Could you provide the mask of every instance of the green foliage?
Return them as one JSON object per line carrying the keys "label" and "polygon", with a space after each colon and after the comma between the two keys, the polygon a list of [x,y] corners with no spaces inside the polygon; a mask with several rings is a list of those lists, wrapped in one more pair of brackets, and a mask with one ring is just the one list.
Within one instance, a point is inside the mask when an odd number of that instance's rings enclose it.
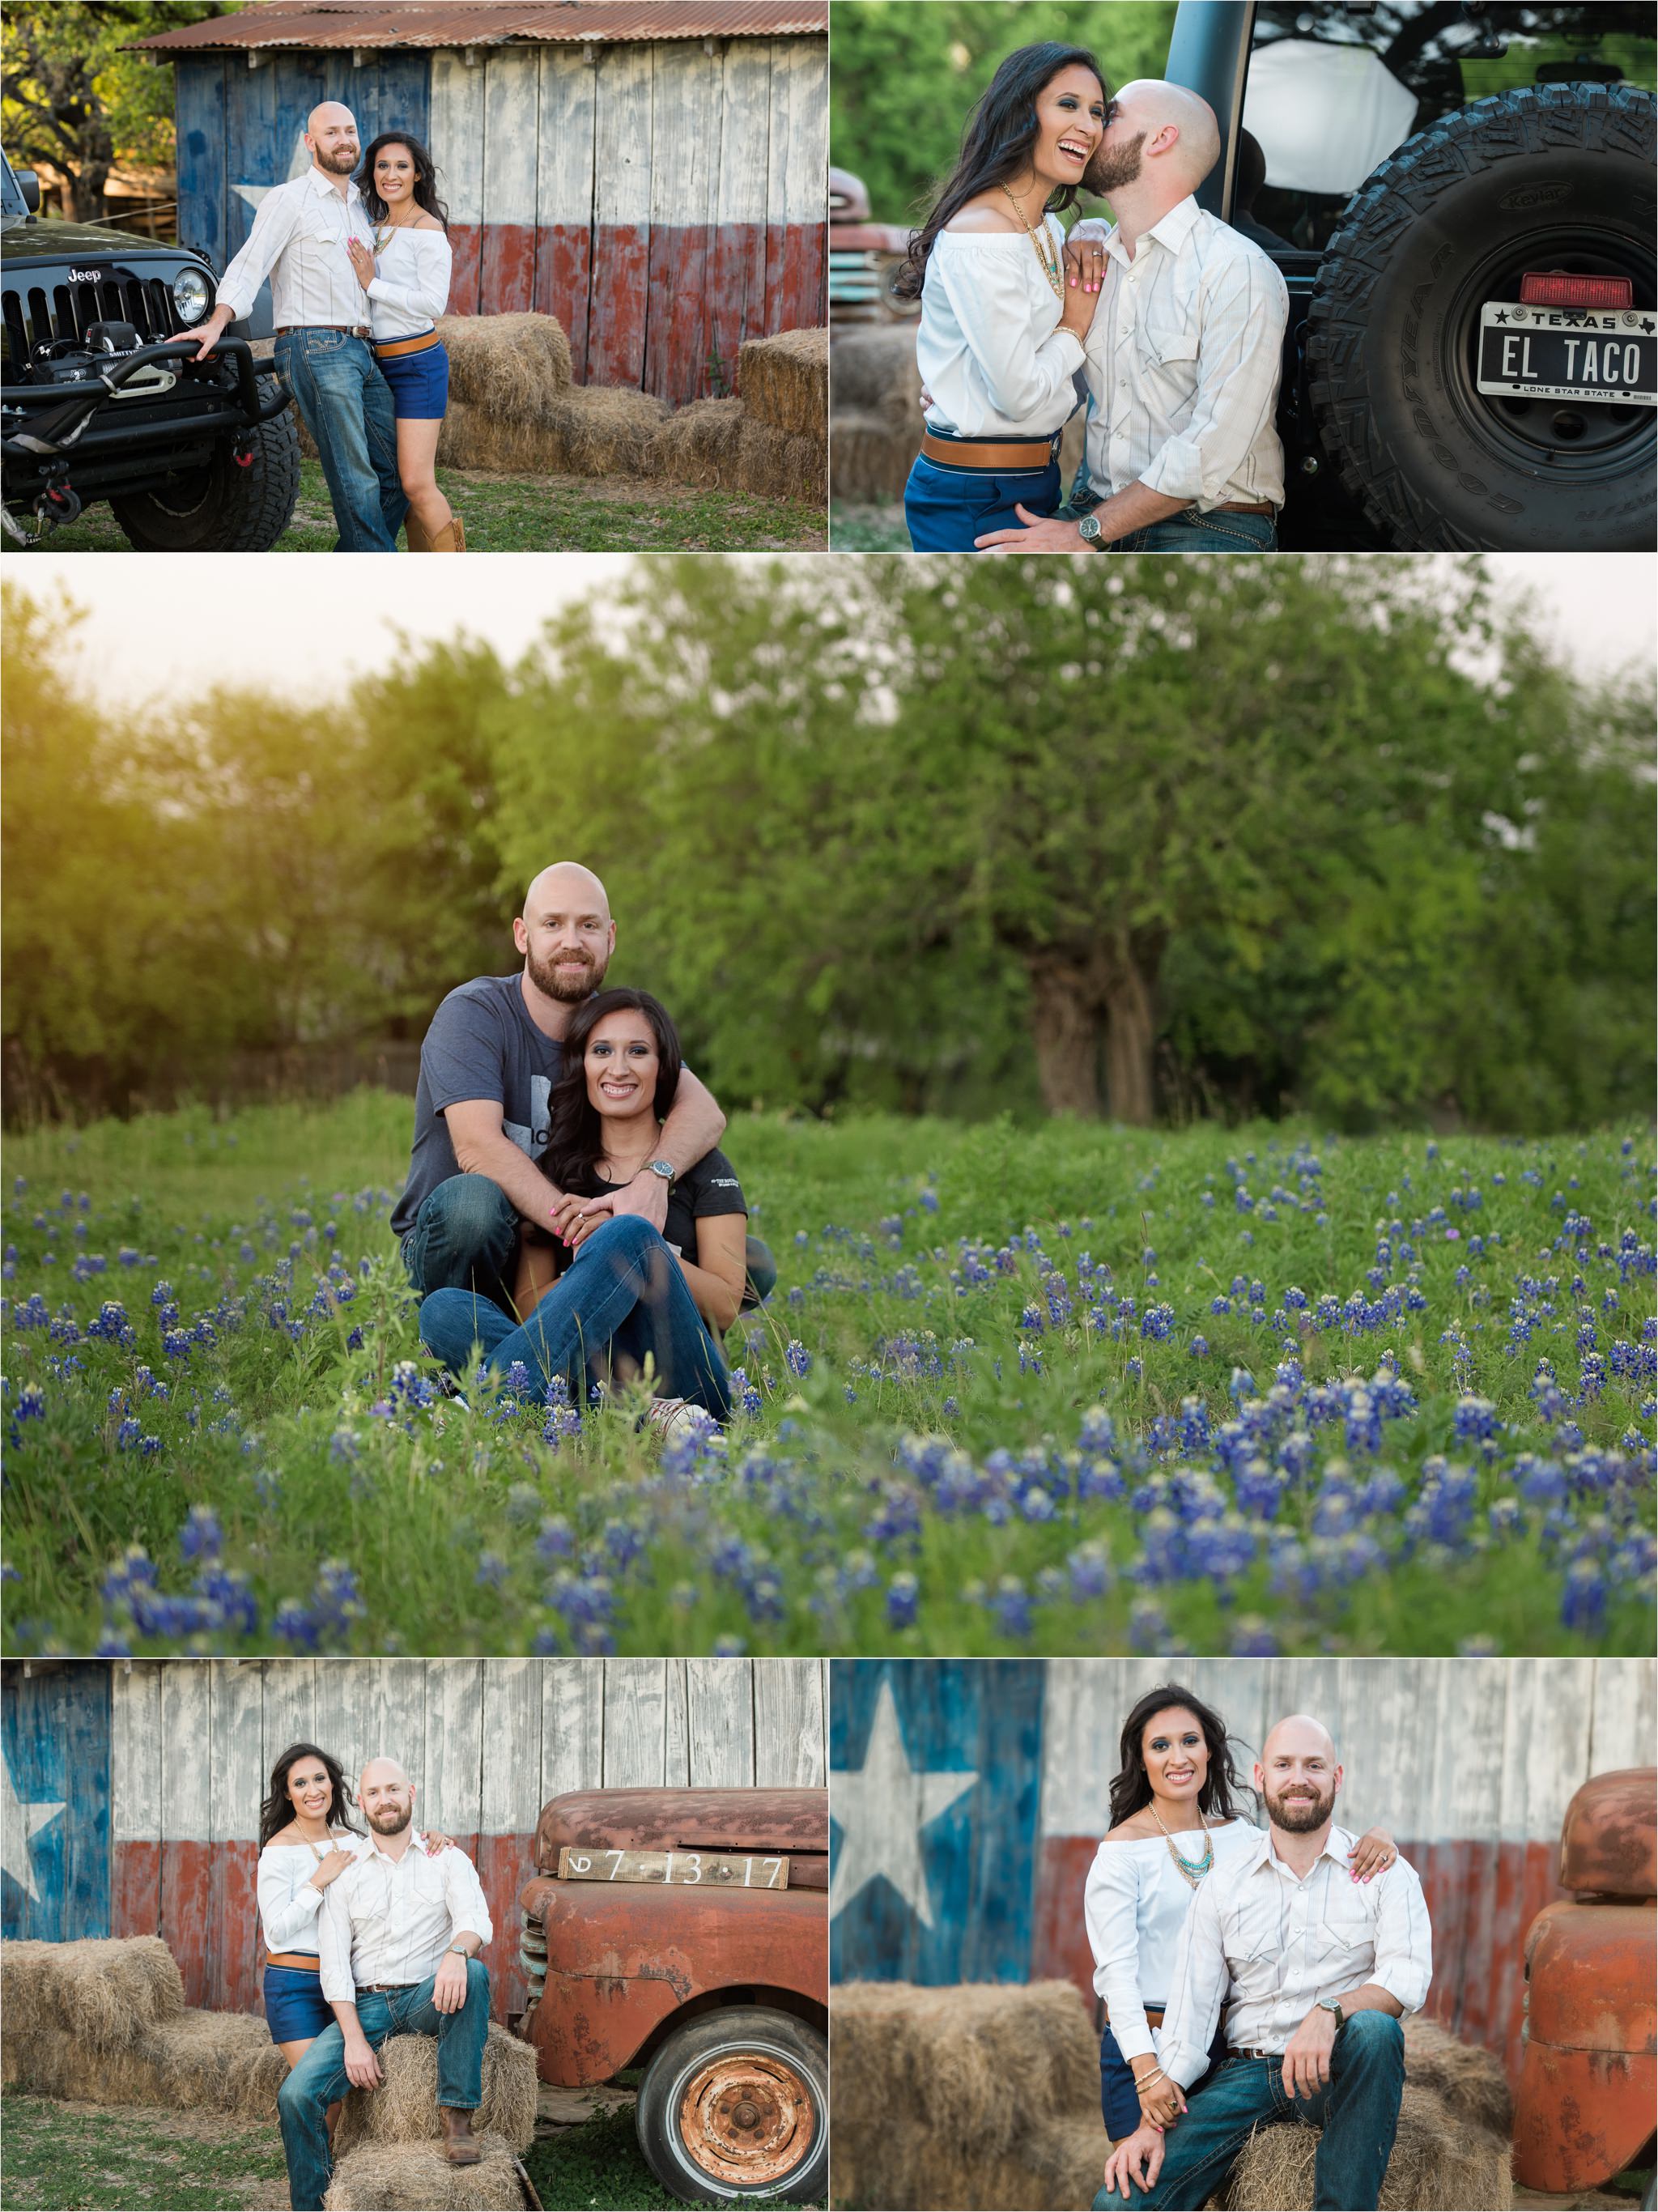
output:
{"label": "green foliage", "polygon": [[835,0],[831,90],[831,159],[864,179],[876,220],[899,223],[918,222],[938,183],[953,165],[967,118],[1004,57],[1017,46],[1052,39],[1093,50],[1113,85],[1163,74],[1175,11],[1174,0],[1121,0],[1103,9],[1092,0],[932,0],[923,7],[905,0]]}

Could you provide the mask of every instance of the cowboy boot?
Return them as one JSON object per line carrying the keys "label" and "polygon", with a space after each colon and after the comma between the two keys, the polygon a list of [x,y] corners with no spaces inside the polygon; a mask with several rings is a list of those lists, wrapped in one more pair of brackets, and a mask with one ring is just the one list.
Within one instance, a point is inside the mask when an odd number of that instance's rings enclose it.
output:
{"label": "cowboy boot", "polygon": [[452,508],[449,521],[430,538],[426,550],[436,552],[459,552],[466,550],[465,536],[464,524],[459,514]]}
{"label": "cowboy boot", "polygon": [[471,2130],[472,2112],[463,2108],[440,2107],[440,2115],[443,2133],[443,2151],[449,2163],[458,2166],[471,2166],[479,2163],[481,2154],[479,2144]]}
{"label": "cowboy boot", "polygon": [[420,523],[411,507],[405,515],[404,528],[407,549],[410,552],[429,552],[435,550],[433,540]]}

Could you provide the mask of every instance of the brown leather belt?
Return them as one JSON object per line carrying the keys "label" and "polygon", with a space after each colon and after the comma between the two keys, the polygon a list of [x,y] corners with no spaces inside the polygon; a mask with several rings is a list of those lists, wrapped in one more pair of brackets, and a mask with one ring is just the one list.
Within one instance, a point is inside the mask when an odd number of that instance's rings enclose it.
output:
{"label": "brown leather belt", "polygon": [[1213,512],[1271,516],[1275,516],[1277,510],[1271,502],[1250,503],[1224,503],[1218,507],[1209,511]]}
{"label": "brown leather belt", "polygon": [[1240,2057],[1251,2059],[1261,2059],[1282,2062],[1284,2052],[1249,2047],[1239,2047],[1230,2050],[1228,2055],[1234,2057]]}
{"label": "brown leather belt", "polygon": [[[1164,2019],[1164,2008],[1157,2007],[1145,2007],[1145,2017],[1148,2024],[1153,2027],[1162,2027]],[[1108,2008],[1102,2008],[1102,2021],[1105,2025],[1110,2025]]]}
{"label": "brown leather belt", "polygon": [[443,343],[434,328],[427,333],[406,339],[374,344],[373,349],[378,359],[393,358],[431,349]]}
{"label": "brown leather belt", "polygon": [[367,1993],[393,1994],[404,1992],[420,1985],[416,1984],[358,1984],[360,1990]]}
{"label": "brown leather belt", "polygon": [[313,1954],[266,1954],[266,1965],[290,1970],[319,1973],[319,1959]]}
{"label": "brown leather belt", "polygon": [[276,336],[299,334],[313,330],[343,331],[361,339],[369,339],[372,334],[370,329],[367,326],[327,323],[317,325],[278,326],[275,332]]}
{"label": "brown leather belt", "polygon": [[938,464],[973,471],[1003,473],[1040,472],[1047,468],[1053,456],[1053,439],[995,441],[945,439],[925,430],[921,443],[922,456]]}

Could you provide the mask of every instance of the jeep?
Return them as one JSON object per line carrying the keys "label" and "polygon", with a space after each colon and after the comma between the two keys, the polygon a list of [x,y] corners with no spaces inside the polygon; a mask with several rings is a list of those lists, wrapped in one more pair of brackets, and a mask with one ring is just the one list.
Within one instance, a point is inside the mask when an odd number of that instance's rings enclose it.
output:
{"label": "jeep", "polygon": [[3,331],[0,337],[0,524],[18,544],[34,545],[95,500],[106,500],[131,546],[149,551],[264,550],[274,545],[291,520],[299,487],[299,444],[290,401],[272,374],[256,367],[249,337],[234,325],[206,362],[192,359],[193,341],[174,335],[203,321],[215,307],[215,270],[201,252],[126,236],[106,226],[40,220],[38,179],[0,157],[0,278],[3,283]]}

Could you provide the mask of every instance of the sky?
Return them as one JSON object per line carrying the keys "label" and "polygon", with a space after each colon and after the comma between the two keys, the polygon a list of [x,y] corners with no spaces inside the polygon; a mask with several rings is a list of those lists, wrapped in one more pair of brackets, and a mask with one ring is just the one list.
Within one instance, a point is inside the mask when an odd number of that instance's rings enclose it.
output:
{"label": "sky", "polygon": [[[627,555],[529,555],[351,567],[348,592],[326,557],[270,557],[252,565],[216,555],[156,556],[139,562],[46,551],[6,562],[5,575],[50,600],[61,586],[86,611],[76,656],[84,675],[118,669],[129,705],[186,693],[216,681],[263,683],[287,695],[391,664],[400,651],[399,633],[417,640],[446,638],[463,627],[511,659],[533,644],[550,614],[570,599],[614,583],[635,563]],[[1499,599],[1531,593],[1536,618],[1564,658],[1586,673],[1653,659],[1658,558],[1641,555],[1488,556]]]}

